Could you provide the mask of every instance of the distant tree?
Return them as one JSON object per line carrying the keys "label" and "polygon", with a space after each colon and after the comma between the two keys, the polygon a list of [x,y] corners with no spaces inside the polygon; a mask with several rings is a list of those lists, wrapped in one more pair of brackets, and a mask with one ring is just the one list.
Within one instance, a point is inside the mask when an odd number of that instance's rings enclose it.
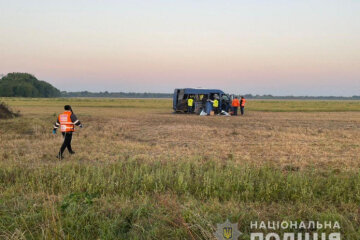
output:
{"label": "distant tree", "polygon": [[123,92],[107,92],[109,91],[101,92],[91,92],[87,91],[75,92],[68,92],[64,91],[62,92],[61,93],[62,97],[100,97],[121,98],[171,98],[173,94],[169,93],[137,93],[131,92],[127,93]]}
{"label": "distant tree", "polygon": [[45,98],[53,97],[57,97],[61,96],[60,91],[47,82],[38,80],[35,76],[27,73],[10,73],[0,79],[0,97],[47,97]]}

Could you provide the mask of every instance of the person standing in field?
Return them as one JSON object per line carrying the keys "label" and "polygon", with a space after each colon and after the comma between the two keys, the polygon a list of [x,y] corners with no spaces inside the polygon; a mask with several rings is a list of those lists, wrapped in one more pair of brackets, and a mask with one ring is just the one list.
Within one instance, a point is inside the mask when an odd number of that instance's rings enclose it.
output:
{"label": "person standing in field", "polygon": [[56,157],[60,159],[62,159],[65,148],[67,148],[70,154],[75,154],[75,153],[72,149],[71,144],[73,132],[75,131],[75,125],[81,127],[79,128],[83,128],[81,123],[77,118],[75,114],[74,114],[70,105],[65,105],[64,108],[65,111],[61,114],[58,117],[53,129],[53,134],[56,134],[56,130],[60,127],[61,132],[64,139],[63,143],[57,156]]}
{"label": "person standing in field", "polygon": [[221,109],[227,112],[229,112],[230,102],[230,100],[227,95],[224,94],[221,98],[221,103],[222,101],[221,108]]}
{"label": "person standing in field", "polygon": [[213,107],[215,115],[216,114],[218,114],[219,105],[219,101],[218,98],[215,98],[213,102]]}
{"label": "person standing in field", "polygon": [[191,97],[189,97],[187,101],[188,111],[187,110],[188,114],[191,114],[193,111],[194,99]]}
{"label": "person standing in field", "polygon": [[235,97],[232,101],[233,115],[237,116],[238,108],[240,104],[239,101],[238,97]]}
{"label": "person standing in field", "polygon": [[240,105],[241,115],[244,115],[244,111],[246,100],[242,95],[240,102]]}

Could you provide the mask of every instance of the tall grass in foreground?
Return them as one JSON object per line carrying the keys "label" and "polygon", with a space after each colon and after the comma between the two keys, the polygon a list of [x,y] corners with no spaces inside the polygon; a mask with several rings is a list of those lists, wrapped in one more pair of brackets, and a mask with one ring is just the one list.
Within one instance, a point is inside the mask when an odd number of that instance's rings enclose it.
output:
{"label": "tall grass in foreground", "polygon": [[[41,236],[50,238],[105,239],[151,238],[155,239],[182,238],[192,239],[211,238],[214,226],[229,215],[233,217],[233,221],[239,219],[242,224],[240,230],[247,234],[249,221],[272,219],[277,220],[289,219],[296,220],[310,220],[333,219],[341,222],[346,239],[354,239],[360,226],[359,219],[347,220],[356,217],[356,213],[352,215],[351,210],[360,204],[360,174],[356,172],[338,173],[315,170],[302,172],[292,171],[283,171],[268,167],[249,167],[229,162],[222,163],[211,161],[201,163],[191,161],[169,162],[148,162],[129,159],[110,164],[96,164],[92,165],[80,163],[63,162],[53,166],[34,167],[21,165],[2,165],[0,171],[1,206],[0,217],[0,232],[4,238],[16,237],[37,238]],[[255,215],[259,210],[263,215]],[[272,211],[268,216],[266,211]],[[262,209],[265,205],[269,209]]]}
{"label": "tall grass in foreground", "polygon": [[[5,102],[22,113],[22,117],[0,121],[0,239],[213,239],[216,224],[224,222],[228,217],[231,222],[238,222],[240,229],[244,234],[240,240],[249,240],[250,221],[339,221],[344,240],[358,240],[360,235],[360,202],[359,145],[360,101],[248,101],[245,117],[203,117],[171,114],[171,100],[115,99],[37,99],[5,98]],[[85,127],[76,133],[73,144],[77,154],[58,162],[54,157],[62,141],[61,137],[51,135],[52,124],[65,104],[72,105]],[[265,113],[260,111],[273,111],[277,113]],[[299,112],[295,113],[282,113],[282,111]]]}
{"label": "tall grass in foreground", "polygon": [[65,194],[80,191],[85,191],[92,194],[107,195],[115,194],[132,198],[148,194],[170,192],[179,195],[189,195],[201,200],[216,199],[223,201],[233,200],[237,201],[282,202],[302,202],[319,200],[337,203],[351,202],[360,203],[360,173],[352,173],[340,174],[312,172],[284,172],[266,167],[258,168],[235,165],[230,162],[221,164],[211,161],[201,164],[193,162],[144,162],[133,160],[124,162],[120,161],[115,164],[106,164],[86,165],[71,163],[60,164],[55,167],[45,167],[35,168],[20,166],[2,166],[0,173],[1,190],[8,192],[15,188],[21,187],[24,193],[35,192],[50,192],[54,194]]}

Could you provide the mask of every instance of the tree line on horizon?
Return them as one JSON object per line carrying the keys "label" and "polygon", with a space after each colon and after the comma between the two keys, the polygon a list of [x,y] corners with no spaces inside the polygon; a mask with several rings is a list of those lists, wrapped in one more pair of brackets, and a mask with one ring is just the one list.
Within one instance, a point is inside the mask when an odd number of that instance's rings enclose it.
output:
{"label": "tree line on horizon", "polygon": [[109,91],[101,92],[91,92],[87,91],[71,92],[62,91],[61,93],[62,97],[97,97],[102,98],[100,97],[107,98],[172,98],[173,94],[171,93],[150,93],[146,92],[142,93],[130,92],[107,92]]}
{"label": "tree line on horizon", "polygon": [[[35,97],[33,98],[42,97],[46,98],[59,97],[87,97],[110,98],[172,98],[174,93],[154,93],[146,92],[142,93],[136,92],[110,92],[106,91],[102,92],[97,92],[83,91],[71,92],[61,91],[45,81],[38,80],[34,75],[27,73],[9,73],[9,74],[0,76],[0,97]],[[278,99],[291,100],[291,99],[304,100],[360,100],[360,95],[355,95],[350,97],[332,96],[291,96],[293,95],[285,96],[261,95],[245,94],[244,97],[248,99]]]}
{"label": "tree line on horizon", "polygon": [[31,74],[25,73],[10,73],[0,78],[0,97],[34,97],[32,98],[43,97],[47,98],[54,97],[61,97],[61,92],[50,84],[45,81],[38,80],[36,77]]}

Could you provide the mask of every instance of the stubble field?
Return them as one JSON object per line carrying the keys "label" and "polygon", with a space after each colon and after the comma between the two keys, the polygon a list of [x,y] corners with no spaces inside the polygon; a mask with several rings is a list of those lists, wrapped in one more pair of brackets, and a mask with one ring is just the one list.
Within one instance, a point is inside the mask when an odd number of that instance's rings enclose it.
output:
{"label": "stubble field", "polygon": [[[184,115],[172,114],[171,101],[166,99],[26,99],[11,98],[2,100],[16,110],[20,110],[22,117],[0,121],[0,238],[13,239],[214,239],[213,233],[216,229],[216,224],[228,220],[238,223],[243,239],[249,239],[250,221],[339,221],[344,239],[358,239],[360,224],[360,101],[248,101],[246,115],[237,117]],[[65,104],[70,104],[85,128],[77,130],[73,137],[73,148],[77,153],[71,157],[66,151],[63,161],[56,160],[55,156],[62,142],[61,134],[52,135],[52,126]]]}

